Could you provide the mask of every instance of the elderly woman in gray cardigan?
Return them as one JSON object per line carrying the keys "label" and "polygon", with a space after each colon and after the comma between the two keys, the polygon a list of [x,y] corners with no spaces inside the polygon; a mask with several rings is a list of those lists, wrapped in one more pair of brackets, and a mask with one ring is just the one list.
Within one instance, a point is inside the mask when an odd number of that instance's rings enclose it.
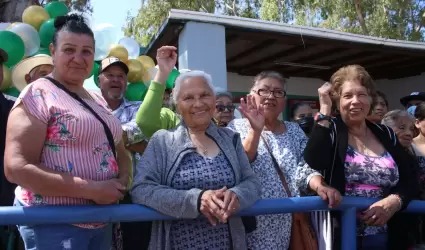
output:
{"label": "elderly woman in gray cardigan", "polygon": [[[213,91],[211,78],[208,74],[198,71],[192,71],[181,75],[176,79],[173,98],[177,105],[177,110],[182,117],[182,121],[177,128],[170,130],[160,130],[153,135],[137,167],[131,194],[133,202],[150,207],[164,214],[179,219],[172,221],[154,221],[149,249],[224,249],[247,249],[245,235],[245,229],[240,217],[232,216],[237,212],[250,206],[260,197],[260,183],[252,171],[249,162],[238,133],[233,132],[226,128],[220,128],[211,121],[215,108],[215,96]],[[155,81],[163,83],[174,66],[177,55],[174,50],[166,48],[159,52],[157,57],[159,68]]]}

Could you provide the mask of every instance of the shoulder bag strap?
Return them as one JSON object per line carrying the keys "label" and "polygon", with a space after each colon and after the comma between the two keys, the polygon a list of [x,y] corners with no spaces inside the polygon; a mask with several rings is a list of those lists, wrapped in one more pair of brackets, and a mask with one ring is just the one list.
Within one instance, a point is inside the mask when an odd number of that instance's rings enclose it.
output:
{"label": "shoulder bag strap", "polygon": [[52,82],[55,86],[59,88],[65,92],[80,103],[102,124],[107,138],[115,159],[117,158],[116,153],[115,143],[114,142],[112,133],[108,126],[105,122],[88,104],[80,97],[75,93],[70,91],[61,84],[56,80],[50,77],[45,77],[43,78],[47,79]]}
{"label": "shoulder bag strap", "polygon": [[265,138],[261,134],[261,139],[262,139],[265,146],[270,155],[273,162],[273,165],[280,178],[281,181],[288,196],[288,197],[292,197],[291,191],[290,190],[283,173],[279,166],[279,165],[276,159],[273,154],[271,149],[268,143]]}

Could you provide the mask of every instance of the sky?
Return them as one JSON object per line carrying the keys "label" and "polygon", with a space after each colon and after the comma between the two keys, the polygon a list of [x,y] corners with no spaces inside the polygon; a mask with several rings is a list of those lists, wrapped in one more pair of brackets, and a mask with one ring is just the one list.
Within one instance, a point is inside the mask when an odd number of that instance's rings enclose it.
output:
{"label": "sky", "polygon": [[[119,31],[126,23],[127,14],[129,11],[131,16],[136,16],[141,5],[141,0],[90,0],[93,7],[93,12],[91,17],[89,17],[91,24],[92,28],[94,28],[100,24],[111,24],[119,28]],[[99,90],[95,84],[92,77],[85,81],[85,87],[92,90]],[[120,37],[124,37],[124,34],[121,30]]]}
{"label": "sky", "polygon": [[[93,11],[91,19],[92,28],[93,28],[100,24],[107,23],[111,24],[121,29],[126,23],[127,12],[130,12],[131,16],[136,16],[141,5],[141,0],[90,0],[93,7]],[[124,36],[122,31],[120,36]]]}

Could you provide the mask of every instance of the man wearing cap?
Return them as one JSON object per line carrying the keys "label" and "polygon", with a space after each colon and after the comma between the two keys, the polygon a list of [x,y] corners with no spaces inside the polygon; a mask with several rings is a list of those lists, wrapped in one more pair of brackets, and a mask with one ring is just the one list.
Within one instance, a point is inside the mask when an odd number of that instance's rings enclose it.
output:
{"label": "man wearing cap", "polygon": [[14,67],[12,74],[12,80],[15,87],[20,91],[21,91],[30,83],[42,77],[49,75],[53,70],[53,62],[51,57],[47,55],[40,54],[26,59],[22,61]]}
{"label": "man wearing cap", "polygon": [[400,103],[407,109],[412,106],[416,106],[424,102],[425,102],[425,92],[412,92],[411,94],[400,99]]}
{"label": "man wearing cap", "polygon": [[[129,101],[124,97],[127,85],[127,76],[129,69],[126,64],[115,57],[109,57],[101,61],[98,79],[102,95],[112,112],[121,122],[123,129],[123,135],[126,148],[132,153],[133,165],[131,173],[133,172],[138,161],[147,145],[147,140],[136,123],[135,120],[137,112],[141,104],[141,101]],[[120,224],[123,232],[123,239],[124,249],[132,249],[136,247],[139,249],[147,249],[150,238],[150,222],[129,222]],[[128,194],[124,199],[124,203],[132,203]],[[132,183],[130,179],[129,184]]]}

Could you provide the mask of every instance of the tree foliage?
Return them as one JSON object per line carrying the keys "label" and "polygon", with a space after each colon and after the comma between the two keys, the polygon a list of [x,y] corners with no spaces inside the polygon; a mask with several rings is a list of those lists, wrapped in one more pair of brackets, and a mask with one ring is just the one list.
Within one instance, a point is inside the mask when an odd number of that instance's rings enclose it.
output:
{"label": "tree foliage", "polygon": [[[0,22],[16,22],[21,21],[23,11],[30,5],[36,5],[43,6],[55,0],[0,0]],[[68,5],[71,11],[78,11],[88,13],[92,13],[92,8],[90,0],[60,0]]]}
{"label": "tree foliage", "polygon": [[137,16],[129,18],[124,31],[126,35],[135,37],[142,45],[147,45],[159,29],[171,9],[180,9],[259,19],[263,20],[318,27],[379,37],[405,40],[424,41],[425,9],[425,0],[189,0],[142,0],[142,6]]}

